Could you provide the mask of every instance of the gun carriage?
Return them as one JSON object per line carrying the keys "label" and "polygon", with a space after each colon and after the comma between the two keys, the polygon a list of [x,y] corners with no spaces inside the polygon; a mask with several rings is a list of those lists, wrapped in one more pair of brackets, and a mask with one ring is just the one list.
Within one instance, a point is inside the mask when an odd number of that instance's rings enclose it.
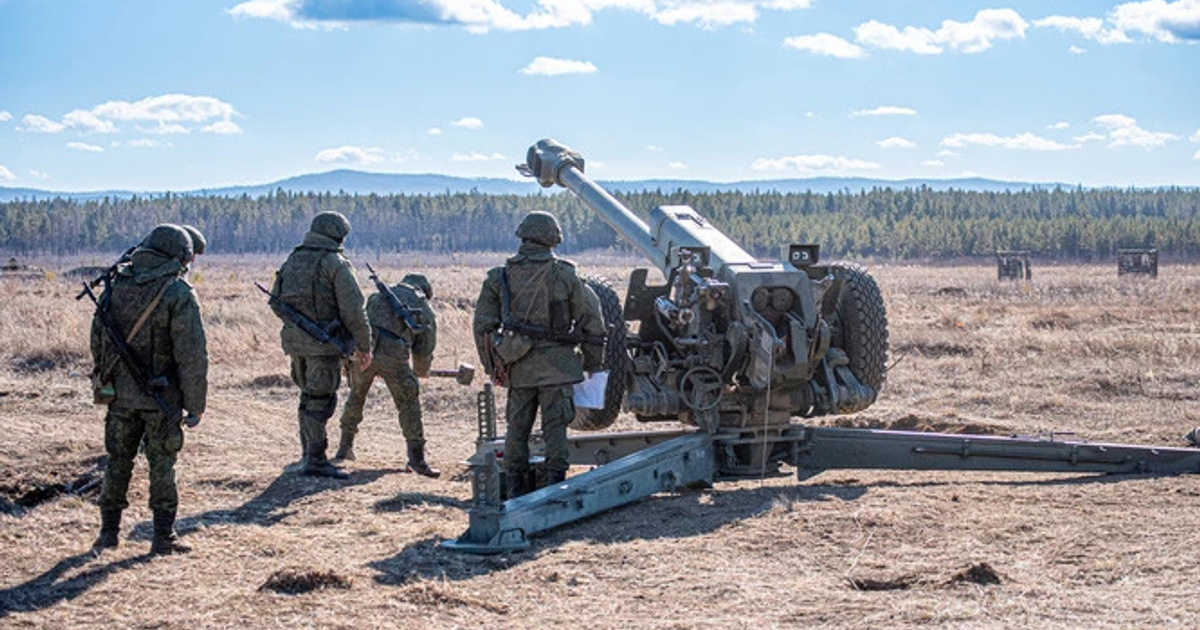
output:
{"label": "gun carriage", "polygon": [[848,468],[1174,474],[1200,471],[1200,449],[1086,443],[1052,438],[974,436],[809,426],[793,419],[860,412],[872,405],[885,385],[888,335],[885,307],[878,284],[863,267],[844,263],[821,264],[818,245],[790,244],[782,261],[762,261],[747,252],[689,206],[660,206],[644,221],[584,174],[584,157],[551,139],[532,146],[519,170],[545,187],[560,185],[570,190],[662,273],[665,284],[649,284],[647,268],[633,271],[623,308],[611,288],[593,281],[610,328],[605,355],[609,377],[603,409],[579,410],[572,428],[594,430],[610,427],[622,407],[643,422],[677,421],[686,428],[661,431],[577,434],[570,436],[570,463],[596,468],[506,502],[501,494],[502,442],[497,436],[491,384],[478,394],[479,436],[477,452],[470,460],[474,496],[468,530],[446,548],[477,553],[494,553],[526,547],[530,535],[660,492],[721,480],[780,474],[780,465],[792,466],[800,480],[828,469]]}

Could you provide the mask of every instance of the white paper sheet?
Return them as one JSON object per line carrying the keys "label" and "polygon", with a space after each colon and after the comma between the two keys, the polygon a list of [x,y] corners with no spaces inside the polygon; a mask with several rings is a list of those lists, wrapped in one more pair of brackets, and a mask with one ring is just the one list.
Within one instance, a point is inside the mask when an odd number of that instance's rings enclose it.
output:
{"label": "white paper sheet", "polygon": [[608,379],[608,371],[601,371],[590,374],[583,382],[573,385],[573,400],[576,408],[597,409],[603,408],[605,395]]}

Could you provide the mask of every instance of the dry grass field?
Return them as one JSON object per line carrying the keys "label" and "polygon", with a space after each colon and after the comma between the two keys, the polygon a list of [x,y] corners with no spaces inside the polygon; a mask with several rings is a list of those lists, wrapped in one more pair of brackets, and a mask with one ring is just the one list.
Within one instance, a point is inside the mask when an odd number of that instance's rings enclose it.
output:
{"label": "dry grass field", "polygon": [[[474,449],[474,390],[443,379],[425,382],[423,397],[431,462],[445,471],[438,481],[403,472],[403,440],[381,383],[369,404],[349,482],[300,478],[286,468],[297,459],[296,391],[290,383],[275,320],[249,281],[269,279],[274,259],[201,258],[193,277],[203,305],[211,355],[209,412],[190,433],[177,470],[181,488],[180,531],[195,551],[185,556],[150,558],[145,462],[138,462],[121,548],[96,557],[88,551],[99,524],[94,497],[102,457],[102,408],[92,406],[87,382],[89,306],[72,300],[76,286],[60,278],[0,282],[0,628],[622,628],[1200,628],[1200,478],[838,471],[798,483],[792,478],[744,481],[647,500],[544,535],[526,552],[489,557],[454,555],[437,546],[465,530],[470,489],[461,463]],[[1117,279],[1115,266],[1035,266],[1033,284],[997,283],[992,265],[928,267],[873,265],[889,309],[893,365],[881,401],[857,416],[824,420],[844,425],[1013,434],[1071,432],[1090,440],[1184,445],[1179,436],[1200,422],[1200,267],[1165,265],[1156,281]],[[438,366],[475,360],[468,332],[473,299],[490,257],[418,259],[411,270],[391,254],[372,262],[390,280],[414,269],[434,277],[442,334]],[[629,270],[614,259],[584,258],[585,268],[624,284]],[[646,428],[623,418],[613,430]],[[60,269],[63,261],[33,261]]]}

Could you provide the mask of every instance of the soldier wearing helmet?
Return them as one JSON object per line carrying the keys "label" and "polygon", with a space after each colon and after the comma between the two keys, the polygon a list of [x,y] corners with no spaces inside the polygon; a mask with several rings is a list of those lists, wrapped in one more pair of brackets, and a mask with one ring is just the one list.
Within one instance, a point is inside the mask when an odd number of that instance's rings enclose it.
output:
{"label": "soldier wearing helmet", "polygon": [[413,330],[388,304],[386,297],[377,291],[368,298],[366,310],[375,338],[371,368],[360,372],[351,371],[349,379],[351,390],[340,420],[341,432],[339,447],[334,460],[355,460],[354,441],[362,420],[365,401],[376,375],[382,377],[393,399],[407,447],[408,469],[434,479],[441,473],[426,462],[418,377],[428,376],[436,343],[437,326],[436,315],[429,302],[432,295],[432,285],[424,275],[408,274],[391,290],[403,304],[419,314],[416,324],[426,326],[421,330]]}
{"label": "soldier wearing helmet", "polygon": [[[338,331],[346,340],[355,342],[354,362],[360,370],[369,369],[371,362],[372,334],[364,309],[364,299],[350,262],[344,257],[342,245],[350,230],[349,221],[338,212],[321,212],[314,217],[309,231],[277,272],[272,293],[323,328]],[[291,377],[301,390],[298,415],[302,456],[301,474],[344,479],[349,476],[330,462],[326,455],[327,446],[326,423],[335,412],[341,376],[341,352],[331,344],[318,341],[290,322],[277,310],[284,324],[281,330],[282,347],[291,360]]]}
{"label": "soldier wearing helmet", "polygon": [[114,340],[106,333],[101,314],[123,337],[135,361],[146,369],[158,393],[171,409],[187,411],[198,423],[206,408],[208,355],[200,307],[192,288],[181,278],[182,270],[194,255],[193,243],[187,232],[175,225],[165,224],[155,227],[124,263],[119,264],[98,300],[99,308],[91,326],[91,351],[94,362],[93,379],[96,386],[96,402],[108,405],[105,421],[105,446],[108,455],[100,497],[101,529],[94,546],[98,550],[118,546],[121,514],[128,505],[126,497],[137,452],[143,447],[149,466],[149,503],[153,513],[152,554],[180,553],[190,550],[177,541],[173,528],[179,499],[173,469],[184,440],[182,425],[175,417],[167,418],[155,399],[144,391],[118,352]]}
{"label": "soldier wearing helmet", "polygon": [[510,499],[532,490],[528,442],[539,407],[542,412],[542,428],[545,441],[547,481],[554,484],[564,479],[567,471],[567,427],[575,415],[572,385],[583,380],[585,373],[601,370],[604,347],[549,339],[542,335],[515,332],[504,322],[521,322],[539,330],[561,332],[580,331],[589,335],[603,336],[605,328],[597,296],[577,275],[574,263],[555,256],[552,249],[562,242],[562,231],[553,214],[533,211],[522,220],[515,234],[522,240],[517,253],[502,266],[489,271],[476,304],[473,327],[481,362],[494,381],[509,388],[506,411],[507,425],[504,454],[508,495]]}

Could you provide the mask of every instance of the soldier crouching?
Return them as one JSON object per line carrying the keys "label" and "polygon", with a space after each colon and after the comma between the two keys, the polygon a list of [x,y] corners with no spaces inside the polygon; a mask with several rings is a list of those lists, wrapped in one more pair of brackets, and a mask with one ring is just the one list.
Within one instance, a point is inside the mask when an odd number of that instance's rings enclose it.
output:
{"label": "soldier crouching", "polygon": [[[206,407],[208,357],[199,303],[192,289],[180,276],[194,256],[191,237],[177,225],[159,225],[132,253],[129,261],[118,266],[109,285],[101,294],[90,332],[97,400],[109,405],[105,421],[105,446],[108,455],[100,497],[101,527],[95,549],[118,547],[121,514],[128,505],[126,497],[138,448],[143,445],[149,466],[150,490],[149,503],[153,513],[152,554],[182,553],[191,550],[177,541],[173,528],[179,502],[173,466],[183,445],[182,410],[189,412],[192,427],[198,422]],[[128,356],[122,358],[118,343],[126,345]],[[153,382],[151,392],[138,381]]]}

